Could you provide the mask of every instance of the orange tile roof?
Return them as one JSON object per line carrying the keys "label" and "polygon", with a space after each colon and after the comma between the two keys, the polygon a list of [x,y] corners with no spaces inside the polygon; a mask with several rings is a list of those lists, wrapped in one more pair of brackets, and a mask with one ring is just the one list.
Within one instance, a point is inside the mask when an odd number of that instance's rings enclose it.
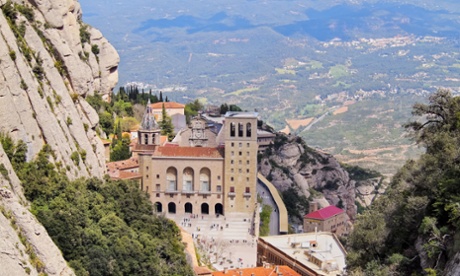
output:
{"label": "orange tile roof", "polygon": [[139,167],[138,160],[136,157],[132,157],[132,158],[125,160],[113,162],[110,162],[106,164],[106,167],[108,171],[118,170],[122,170],[126,169]]}
{"label": "orange tile roof", "polygon": [[[271,276],[278,275],[278,274],[274,272],[276,271],[276,267],[267,268],[263,267],[258,267],[254,268],[249,268],[237,269],[227,270],[226,272],[222,271],[214,272],[213,271],[212,276],[249,276],[253,275],[260,276]],[[301,276],[300,274],[294,271],[294,270],[287,266],[277,266],[279,274],[280,272],[284,276]]]}
{"label": "orange tile roof", "polygon": [[163,103],[166,109],[181,109],[185,108],[185,105],[175,102],[156,102],[158,103],[151,104],[151,108],[154,109],[162,109]]}
{"label": "orange tile roof", "polygon": [[132,179],[141,179],[142,177],[143,176],[139,173],[126,171],[119,171],[118,176],[117,178],[116,175],[114,179],[125,179],[123,180]]}
{"label": "orange tile roof", "polygon": [[202,157],[219,158],[223,158],[223,150],[217,148],[203,147],[158,147],[153,156],[181,157]]}
{"label": "orange tile roof", "polygon": [[197,266],[193,268],[194,271],[196,275],[211,275],[211,270],[210,270],[206,267],[199,267]]}

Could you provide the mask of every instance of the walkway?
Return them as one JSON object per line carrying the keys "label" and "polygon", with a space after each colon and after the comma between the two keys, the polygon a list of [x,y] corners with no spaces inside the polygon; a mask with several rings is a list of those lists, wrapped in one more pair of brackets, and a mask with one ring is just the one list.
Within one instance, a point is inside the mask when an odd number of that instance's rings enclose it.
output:
{"label": "walkway", "polygon": [[191,234],[198,253],[203,263],[210,263],[216,270],[220,270],[234,268],[256,267],[256,238],[251,234],[253,225],[250,217],[246,214],[241,214],[237,213],[230,216],[200,215],[187,214],[182,216],[181,215],[167,214],[166,217],[173,220],[186,231]]}

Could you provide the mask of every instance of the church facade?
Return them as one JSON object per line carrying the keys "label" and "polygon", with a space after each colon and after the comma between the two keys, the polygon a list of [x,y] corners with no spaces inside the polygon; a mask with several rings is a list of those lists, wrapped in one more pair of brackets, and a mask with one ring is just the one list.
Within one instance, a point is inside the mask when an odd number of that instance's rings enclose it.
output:
{"label": "church facade", "polygon": [[158,141],[160,131],[157,124],[153,122],[154,118],[151,110],[147,109],[139,133],[139,143],[135,150],[138,154],[139,166],[139,171],[142,176],[141,189],[147,192],[155,206],[156,212],[183,215],[187,214],[208,215],[226,215],[230,213],[245,213],[250,216],[254,214],[256,205],[257,157],[258,148],[257,139],[257,114],[253,112],[228,112],[225,116],[223,124],[220,128],[210,128],[207,121],[200,116],[192,119],[189,127],[179,132],[173,141],[161,146]]}

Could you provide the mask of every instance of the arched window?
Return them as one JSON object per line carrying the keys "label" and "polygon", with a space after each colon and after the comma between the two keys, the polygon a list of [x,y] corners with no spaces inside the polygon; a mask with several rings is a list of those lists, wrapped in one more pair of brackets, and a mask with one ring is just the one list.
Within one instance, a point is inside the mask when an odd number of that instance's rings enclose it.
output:
{"label": "arched window", "polygon": [[210,170],[207,168],[202,168],[200,172],[200,191],[205,192],[209,192],[210,190]]}
{"label": "arched window", "polygon": [[172,202],[171,201],[168,205],[168,213],[172,213],[175,214],[176,212],[176,204]]}
{"label": "arched window", "polygon": [[215,206],[215,214],[218,215],[223,215],[223,205],[219,203],[218,202]]}
{"label": "arched window", "polygon": [[152,134],[152,143],[154,146],[155,142],[155,134]]}
{"label": "arched window", "polygon": [[185,168],[183,172],[183,191],[193,191],[193,182],[194,174],[193,169],[188,167],[189,168]]}
{"label": "arched window", "polygon": [[238,135],[239,137],[243,137],[244,130],[243,127],[243,123],[238,123]]}
{"label": "arched window", "polygon": [[252,132],[251,127],[251,123],[247,123],[246,126],[246,137],[251,137],[251,133],[252,135],[251,130]]}
{"label": "arched window", "polygon": [[188,202],[184,205],[185,213],[193,213],[193,207],[191,203]]}
{"label": "arched window", "polygon": [[202,203],[201,208],[201,214],[209,214],[209,205],[206,203]]}
{"label": "arched window", "polygon": [[148,134],[144,134],[144,144],[148,144]]}
{"label": "arched window", "polygon": [[171,167],[167,169],[166,182],[167,180],[167,190],[170,191],[177,191],[177,170],[173,167]]}
{"label": "arched window", "polygon": [[162,204],[159,202],[155,202],[154,206],[154,210],[155,212],[160,213],[162,212]]}
{"label": "arched window", "polygon": [[233,123],[230,123],[230,135],[231,137],[235,137],[235,123],[231,122]]}

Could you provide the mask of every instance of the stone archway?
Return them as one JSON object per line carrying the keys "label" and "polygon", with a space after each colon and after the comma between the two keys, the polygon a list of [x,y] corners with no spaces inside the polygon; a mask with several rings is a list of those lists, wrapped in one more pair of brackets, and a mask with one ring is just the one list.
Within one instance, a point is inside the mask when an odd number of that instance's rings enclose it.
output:
{"label": "stone archway", "polygon": [[218,215],[223,215],[223,205],[221,203],[217,203],[215,206],[215,214]]}
{"label": "stone archway", "polygon": [[176,204],[172,202],[171,201],[168,205],[168,213],[170,213],[175,214],[176,212]]}
{"label": "stone archway", "polygon": [[154,207],[155,212],[160,213],[162,212],[162,204],[159,202],[155,202]]}
{"label": "stone archway", "polygon": [[185,210],[185,213],[189,213],[192,214],[193,212],[193,205],[191,203],[187,202],[184,206]]}
{"label": "stone archway", "polygon": [[206,203],[202,203],[201,206],[201,214],[209,214],[209,205]]}

